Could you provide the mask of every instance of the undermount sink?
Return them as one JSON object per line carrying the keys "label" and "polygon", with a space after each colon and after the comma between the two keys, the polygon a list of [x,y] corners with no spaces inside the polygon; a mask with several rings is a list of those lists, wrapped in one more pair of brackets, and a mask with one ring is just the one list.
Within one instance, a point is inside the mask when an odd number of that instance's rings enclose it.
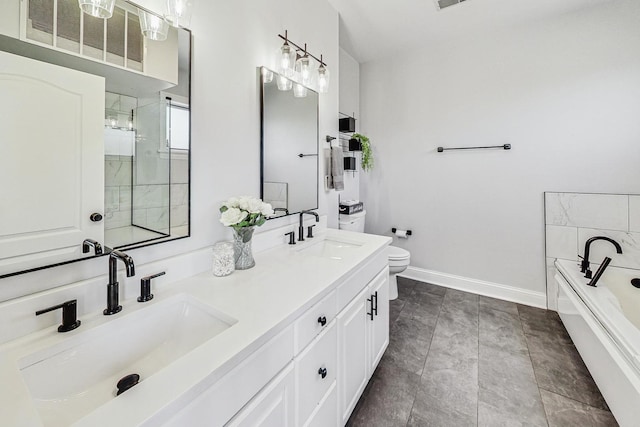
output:
{"label": "undermount sink", "polygon": [[338,260],[344,259],[354,255],[357,249],[363,245],[359,243],[335,240],[330,238],[325,238],[325,239],[312,243],[308,246],[303,247],[299,251],[300,253]]}
{"label": "undermount sink", "polygon": [[[24,357],[19,362],[21,373],[42,420],[44,426],[67,426],[78,420],[98,407],[115,398],[117,391],[116,385],[121,378],[131,374],[139,374],[141,383],[179,358],[232,326],[236,320],[185,294],[181,294],[110,321],[85,332],[80,332],[59,344]],[[118,398],[126,398],[126,393]]]}

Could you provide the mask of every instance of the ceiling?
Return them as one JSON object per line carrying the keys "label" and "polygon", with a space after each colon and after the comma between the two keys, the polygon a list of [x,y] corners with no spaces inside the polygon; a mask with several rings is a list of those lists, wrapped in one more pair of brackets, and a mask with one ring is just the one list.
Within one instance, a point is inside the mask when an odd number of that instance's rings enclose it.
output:
{"label": "ceiling", "polygon": [[391,55],[396,51],[449,39],[470,37],[486,31],[522,25],[538,20],[571,12],[615,0],[468,0],[438,11],[434,0],[328,0],[340,14],[340,46],[361,63]]}

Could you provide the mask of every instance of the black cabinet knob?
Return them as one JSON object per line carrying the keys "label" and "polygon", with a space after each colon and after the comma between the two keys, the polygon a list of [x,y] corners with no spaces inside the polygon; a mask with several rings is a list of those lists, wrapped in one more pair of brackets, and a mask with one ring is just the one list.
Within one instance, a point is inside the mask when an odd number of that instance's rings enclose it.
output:
{"label": "black cabinet knob", "polygon": [[322,367],[320,369],[319,367],[318,373],[321,377],[323,380],[327,375],[327,369]]}
{"label": "black cabinet knob", "polygon": [[319,322],[321,326],[325,326],[327,322],[327,320],[325,316],[322,316],[317,319],[318,324]]}
{"label": "black cabinet knob", "polygon": [[90,220],[93,222],[100,222],[103,218],[103,216],[99,213],[92,213],[90,216]]}

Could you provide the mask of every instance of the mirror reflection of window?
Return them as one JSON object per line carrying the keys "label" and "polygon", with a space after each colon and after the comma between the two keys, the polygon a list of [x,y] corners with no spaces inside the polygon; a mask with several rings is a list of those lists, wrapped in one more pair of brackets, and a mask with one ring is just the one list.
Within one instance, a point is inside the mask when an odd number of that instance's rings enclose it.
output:
{"label": "mirror reflection of window", "polygon": [[168,136],[169,134],[168,145],[172,150],[189,150],[189,121],[190,115],[188,106],[172,103],[169,107]]}

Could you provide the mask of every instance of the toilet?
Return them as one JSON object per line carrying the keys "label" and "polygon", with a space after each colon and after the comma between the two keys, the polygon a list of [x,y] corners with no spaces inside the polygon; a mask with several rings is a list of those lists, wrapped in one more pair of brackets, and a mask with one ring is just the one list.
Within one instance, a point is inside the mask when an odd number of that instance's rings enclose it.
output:
{"label": "toilet", "polygon": [[[390,271],[389,294],[389,299],[394,300],[398,297],[397,278],[397,274],[403,272],[408,266],[410,262],[410,254],[407,250],[393,246],[388,246],[388,258]],[[364,232],[366,211],[349,215],[339,214],[339,229],[358,232]]]}

